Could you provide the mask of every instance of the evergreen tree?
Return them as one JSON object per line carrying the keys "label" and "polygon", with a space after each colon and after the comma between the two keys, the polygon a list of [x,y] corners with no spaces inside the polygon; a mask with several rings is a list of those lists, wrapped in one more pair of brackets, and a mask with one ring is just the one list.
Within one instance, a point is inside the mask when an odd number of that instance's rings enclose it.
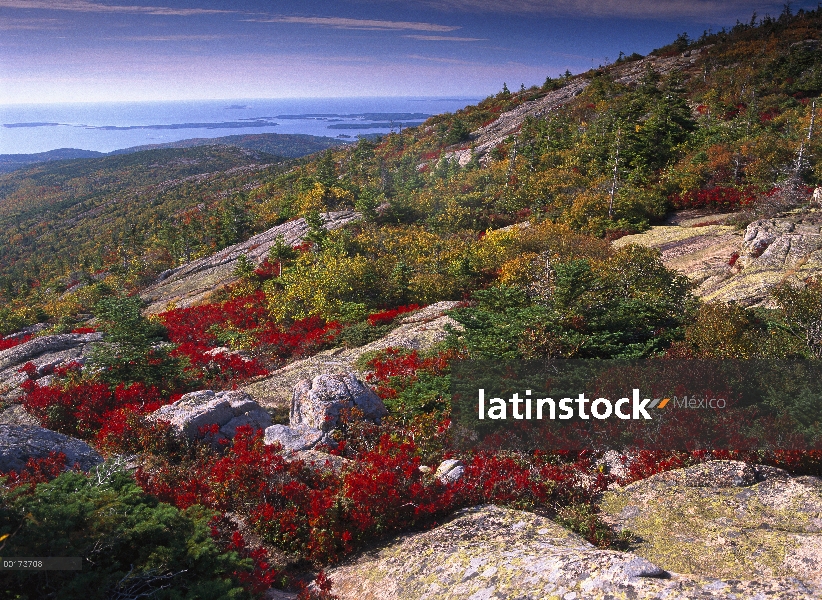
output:
{"label": "evergreen tree", "polygon": [[316,178],[318,182],[329,188],[337,184],[338,173],[337,172],[337,166],[334,160],[333,154],[331,149],[328,149],[321,157],[317,164],[316,174]]}
{"label": "evergreen tree", "polygon": [[144,303],[138,296],[126,297],[108,297],[99,301],[94,312],[105,335],[103,341],[96,344],[91,353],[91,362],[102,369],[96,377],[113,386],[141,382],[147,385],[160,385],[169,390],[178,387],[183,381],[183,364],[180,359],[171,356],[169,348],[160,346],[164,332],[163,327],[150,321],[140,313]]}

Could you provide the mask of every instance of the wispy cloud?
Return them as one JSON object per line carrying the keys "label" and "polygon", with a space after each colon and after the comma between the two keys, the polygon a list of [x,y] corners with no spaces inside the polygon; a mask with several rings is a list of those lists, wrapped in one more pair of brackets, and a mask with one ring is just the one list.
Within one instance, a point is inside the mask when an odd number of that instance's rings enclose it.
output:
{"label": "wispy cloud", "polygon": [[480,63],[458,59],[441,57],[436,57],[412,54],[406,57],[410,59],[443,64],[469,66],[480,66]]}
{"label": "wispy cloud", "polygon": [[19,18],[6,18],[4,17],[0,19],[0,30],[36,30],[59,29],[59,21],[56,19]]}
{"label": "wispy cloud", "polygon": [[[439,10],[469,12],[528,14],[549,16],[556,15],[568,16],[619,17],[647,19],[693,19],[706,20],[736,18],[743,18],[755,10],[762,14],[769,11],[773,14],[781,12],[784,3],[765,0],[551,0],[507,0],[503,2],[496,0],[417,0],[422,4]],[[800,1],[796,4],[809,5],[814,3]]]}
{"label": "wispy cloud", "polygon": [[425,35],[419,34],[411,34],[402,36],[404,37],[418,40],[433,41],[467,42],[483,41],[487,41],[487,38],[456,37],[448,36]]}
{"label": "wispy cloud", "polygon": [[[212,41],[220,39],[224,39],[229,36],[221,35],[148,35],[144,36],[129,36],[101,38],[120,41],[153,41],[162,42],[185,41]],[[238,36],[232,36],[234,39]]]}
{"label": "wispy cloud", "polygon": [[178,8],[151,6],[123,5],[111,5],[92,2],[85,0],[0,0],[0,9],[16,9],[62,11],[90,13],[122,13],[176,16],[192,16],[214,14],[236,13],[237,11],[191,8]]}
{"label": "wispy cloud", "polygon": [[277,16],[254,19],[247,19],[248,21],[278,23],[303,24],[338,29],[380,30],[387,31],[405,31],[449,32],[459,29],[460,27],[421,22],[392,21],[384,20],[359,19],[336,17],[311,17],[289,16]]}

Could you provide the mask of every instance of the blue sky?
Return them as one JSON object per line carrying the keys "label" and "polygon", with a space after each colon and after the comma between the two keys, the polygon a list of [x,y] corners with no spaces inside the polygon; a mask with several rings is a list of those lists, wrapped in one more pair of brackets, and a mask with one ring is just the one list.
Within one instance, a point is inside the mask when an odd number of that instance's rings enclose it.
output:
{"label": "blue sky", "polygon": [[[671,42],[683,30],[697,38],[705,29],[717,30],[750,19],[752,13],[778,15],[783,9],[783,2],[726,0],[306,0],[299,2],[272,0],[0,0],[0,104],[237,98],[391,96],[395,95],[481,97],[498,91],[504,81],[512,88],[537,84],[568,69],[576,73],[615,59],[620,51],[644,53]],[[793,9],[817,7],[815,2],[792,2]]]}

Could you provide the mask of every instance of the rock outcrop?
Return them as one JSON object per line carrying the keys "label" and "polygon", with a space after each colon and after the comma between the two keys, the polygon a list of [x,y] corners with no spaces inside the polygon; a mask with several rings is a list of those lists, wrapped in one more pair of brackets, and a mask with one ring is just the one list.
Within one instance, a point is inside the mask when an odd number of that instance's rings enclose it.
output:
{"label": "rock outcrop", "polygon": [[627,529],[635,535],[634,552],[667,570],[726,579],[751,580],[763,582],[778,578],[798,580],[818,597],[822,597],[822,480],[814,477],[791,477],[786,472],[768,466],[755,466],[736,461],[713,461],[688,468],[661,473],[622,488],[612,489],[605,494],[601,505],[605,519],[618,530]]}
{"label": "rock outcrop", "polygon": [[201,428],[213,425],[219,425],[219,438],[231,439],[236,435],[237,427],[250,426],[255,429],[265,429],[271,425],[271,416],[246,393],[239,391],[226,391],[214,393],[211,389],[184,394],[178,401],[162,407],[150,415],[151,420],[169,422],[174,429],[191,440],[200,436]]}
{"label": "rock outcrop", "polygon": [[338,426],[340,414],[343,410],[356,408],[361,412],[364,419],[378,423],[388,413],[382,401],[372,390],[357,379],[354,373],[347,374],[319,375],[311,380],[304,380],[295,387],[293,395],[289,422],[292,427],[303,425],[319,430],[330,431]]}
{"label": "rock outcrop", "polygon": [[338,348],[318,353],[312,357],[296,361],[273,372],[267,377],[246,385],[243,389],[249,393],[267,408],[283,412],[290,411],[294,388],[302,380],[312,380],[319,375],[353,373],[362,380],[364,374],[359,372],[356,365],[358,358],[365,353],[390,348],[405,348],[413,350],[425,350],[446,339],[448,327],[460,328],[459,324],[443,313],[459,305],[457,301],[444,301],[429,306],[402,319],[401,324],[382,338],[366,345],[356,348]]}
{"label": "rock outcrop", "polygon": [[637,554],[599,549],[548,519],[531,513],[490,506],[482,506],[458,512],[451,521],[430,531],[406,535],[362,553],[328,572],[333,584],[332,591],[342,600],[444,600],[541,599],[590,600],[624,598],[642,599],[661,598],[756,598],[809,599],[815,597],[812,589],[795,579],[781,578],[750,580],[672,573]]}
{"label": "rock outcrop", "polygon": [[56,367],[75,361],[83,364],[86,360],[92,344],[102,339],[102,333],[88,333],[86,334],[61,334],[38,337],[21,344],[0,352],[0,399],[12,400],[22,395],[19,387],[27,378],[26,374],[20,372],[20,367],[31,361],[37,368],[37,375],[45,376]]}
{"label": "rock outcrop", "polygon": [[[177,307],[187,307],[203,300],[218,287],[235,282],[238,278],[234,273],[239,257],[244,255],[255,264],[262,263],[278,236],[282,236],[288,245],[297,245],[309,229],[305,219],[300,218],[274,227],[243,242],[229,247],[207,257],[201,258],[162,273],[156,282],[149,286],[141,293],[141,297],[148,303],[147,313],[158,313],[164,311],[169,303],[175,303]],[[340,211],[320,214],[326,229],[333,230],[360,219],[361,215],[353,211]]]}
{"label": "rock outcrop", "polygon": [[465,470],[464,463],[457,459],[446,459],[437,468],[434,476],[443,484],[453,483],[462,478]]}
{"label": "rock outcrop", "polygon": [[783,282],[800,285],[805,279],[822,275],[822,210],[808,209],[773,218],[757,220],[742,231],[720,223],[732,215],[709,215],[655,227],[644,233],[622,237],[614,242],[615,248],[633,243],[658,248],[666,265],[687,275],[696,285],[696,294],[707,300],[734,301],[744,306],[769,305],[769,296],[772,289]]}
{"label": "rock outcrop", "polygon": [[86,471],[103,462],[103,458],[90,446],[81,440],[53,431],[41,427],[21,425],[0,424],[0,472],[7,472],[11,470],[20,471],[30,458],[46,458],[50,452],[61,452],[66,455],[67,465],[71,469],[76,463],[82,470]]}
{"label": "rock outcrop", "polygon": [[334,445],[330,432],[337,427],[342,411],[355,408],[360,411],[362,418],[372,422],[377,422],[388,413],[382,401],[370,388],[359,381],[354,373],[328,375],[324,374],[316,376],[313,380],[305,380],[298,383],[294,390],[288,426],[277,424],[265,430],[265,444],[280,443],[285,450],[292,452],[311,449],[321,444]]}
{"label": "rock outcrop", "polygon": [[304,425],[300,425],[288,426],[280,424],[276,424],[269,427],[265,430],[264,444],[269,445],[279,443],[285,451],[290,453],[313,449],[315,446],[330,444],[332,441],[327,432]]}

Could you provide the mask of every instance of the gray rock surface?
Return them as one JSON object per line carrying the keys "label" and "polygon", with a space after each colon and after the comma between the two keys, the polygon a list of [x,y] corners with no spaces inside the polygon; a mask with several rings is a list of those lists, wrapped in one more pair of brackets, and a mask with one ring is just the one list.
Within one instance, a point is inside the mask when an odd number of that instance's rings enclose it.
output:
{"label": "gray rock surface", "polygon": [[26,412],[21,404],[12,404],[0,412],[0,424],[18,425],[39,426],[39,421],[33,416]]}
{"label": "gray rock surface", "polygon": [[435,477],[441,482],[445,484],[454,483],[462,477],[465,469],[462,461],[455,459],[447,459],[442,462],[435,471]]}
{"label": "gray rock surface", "polygon": [[332,441],[326,432],[303,425],[292,427],[280,424],[275,424],[265,430],[264,444],[269,445],[278,443],[282,446],[283,450],[289,452],[297,452],[312,449],[321,444],[326,444]]}
{"label": "gray rock surface", "polygon": [[304,425],[319,430],[330,431],[338,425],[341,411],[354,408],[362,412],[363,419],[376,422],[388,414],[382,401],[370,388],[359,381],[354,373],[319,375],[310,380],[304,380],[297,384],[293,393],[289,422],[292,427]]}
{"label": "gray rock surface", "polygon": [[83,441],[63,434],[39,427],[22,425],[0,424],[0,472],[6,472],[10,470],[19,471],[24,467],[29,458],[43,458],[48,456],[50,452],[61,452],[65,454],[67,459],[67,465],[70,469],[76,462],[82,470],[87,471],[96,465],[102,463],[103,459],[93,448]]}
{"label": "gray rock surface", "polygon": [[334,593],[342,600],[528,600],[557,599],[567,600],[658,599],[751,599],[756,598],[809,599],[815,597],[812,590],[795,579],[777,578],[756,580],[728,579],[671,573],[637,554],[598,549],[549,519],[530,513],[491,506],[483,506],[459,511],[450,522],[426,532],[409,534],[366,551],[330,571]]}
{"label": "gray rock surface", "polygon": [[302,461],[309,467],[317,471],[339,473],[354,464],[354,461],[338,456],[314,450],[302,450],[294,453],[291,458]]}
{"label": "gray rock surface", "polygon": [[[282,236],[287,244],[294,245],[298,244],[309,229],[304,219],[300,218],[274,227],[243,242],[224,249],[212,255],[195,260],[176,268],[163,272],[158,280],[143,291],[140,296],[149,303],[147,313],[162,313],[171,301],[178,307],[187,307],[202,301],[217,288],[233,282],[237,280],[234,271],[240,256],[244,255],[254,263],[259,264],[264,260],[278,236]],[[326,229],[333,230],[360,219],[361,215],[353,211],[340,211],[320,214]]]}
{"label": "gray rock surface", "polygon": [[201,428],[215,424],[219,426],[219,434],[228,439],[233,438],[238,427],[248,425],[256,429],[265,429],[271,425],[271,417],[247,394],[241,391],[225,391],[216,393],[211,390],[203,390],[184,395],[178,401],[162,407],[150,415],[150,419],[168,421],[177,431],[191,439],[197,438]]}
{"label": "gray rock surface", "polygon": [[629,529],[636,537],[631,550],[667,570],[726,579],[752,580],[766,582],[775,578],[792,579],[813,592],[812,597],[822,597],[822,480],[814,477],[792,477],[780,469],[734,461],[711,461],[693,467],[660,473],[624,487],[611,489],[604,496],[601,504],[604,519],[618,530]]}
{"label": "gray rock surface", "polygon": [[446,339],[448,326],[458,329],[461,325],[443,313],[459,305],[457,301],[443,301],[429,306],[403,319],[400,325],[380,339],[359,348],[339,348],[321,352],[314,356],[294,362],[273,372],[269,376],[246,385],[243,389],[249,393],[265,407],[289,412],[294,388],[301,381],[306,379],[310,380],[321,374],[355,373],[361,380],[365,375],[357,370],[356,363],[360,356],[366,353],[389,348],[401,348],[423,351]]}
{"label": "gray rock surface", "polygon": [[58,366],[64,365],[73,361],[84,363],[91,349],[93,343],[100,341],[102,337],[102,333],[91,333],[87,334],[61,334],[38,337],[19,345],[0,352],[0,399],[12,400],[18,398],[21,394],[20,386],[28,377],[24,374],[19,372],[20,368],[28,362],[32,362],[38,369],[38,375],[43,376]]}

